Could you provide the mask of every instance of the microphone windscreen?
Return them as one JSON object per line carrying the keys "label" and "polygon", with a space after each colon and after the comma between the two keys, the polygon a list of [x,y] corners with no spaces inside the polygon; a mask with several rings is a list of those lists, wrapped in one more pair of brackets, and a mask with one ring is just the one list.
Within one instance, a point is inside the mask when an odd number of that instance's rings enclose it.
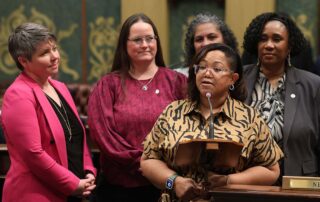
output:
{"label": "microphone windscreen", "polygon": [[206,97],[211,98],[211,93],[207,92],[206,95]]}

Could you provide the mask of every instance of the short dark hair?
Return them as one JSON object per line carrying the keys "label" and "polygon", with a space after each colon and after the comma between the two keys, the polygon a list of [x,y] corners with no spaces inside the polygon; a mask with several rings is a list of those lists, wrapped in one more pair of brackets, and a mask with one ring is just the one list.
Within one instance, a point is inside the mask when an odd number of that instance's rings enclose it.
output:
{"label": "short dark hair", "polygon": [[199,103],[200,99],[200,93],[196,85],[196,76],[194,72],[194,65],[199,63],[207,54],[209,52],[216,50],[218,50],[224,53],[227,59],[231,66],[231,70],[235,73],[239,73],[239,79],[235,82],[234,86],[234,90],[230,91],[230,95],[231,97],[240,101],[244,101],[246,99],[247,93],[247,92],[243,78],[243,70],[242,66],[241,59],[238,53],[230,47],[225,44],[220,43],[216,43],[214,44],[210,44],[202,48],[199,52],[194,58],[189,67],[188,88],[189,97],[191,101],[194,101]]}
{"label": "short dark hair", "polygon": [[155,61],[156,65],[160,67],[164,67],[165,63],[163,57],[161,45],[160,40],[157,29],[155,25],[149,17],[142,13],[138,13],[138,14],[131,15],[124,23],[122,26],[118,40],[118,43],[116,49],[112,66],[112,71],[116,71],[120,72],[122,76],[126,76],[127,75],[130,68],[130,59],[128,55],[127,48],[127,42],[130,32],[130,28],[131,28],[133,24],[137,23],[138,21],[142,21],[151,25],[155,34],[157,43],[157,52],[155,57]]}
{"label": "short dark hair", "polygon": [[279,12],[280,13],[274,12],[267,12],[259,15],[253,19],[247,28],[245,32],[243,44],[243,48],[248,52],[256,56],[258,55],[258,44],[260,40],[262,33],[266,23],[270,21],[276,20],[282,22],[285,26],[287,30],[289,38],[288,39],[290,51],[290,56],[296,56],[307,46],[307,42],[303,34],[296,24],[287,14]]}
{"label": "short dark hair", "polygon": [[25,23],[17,27],[10,35],[8,39],[8,49],[11,55],[17,66],[20,70],[23,70],[24,68],[20,63],[18,60],[19,57],[24,57],[30,61],[31,61],[32,57],[32,56],[35,52],[38,45],[42,42],[52,40],[56,42],[56,36],[48,30],[49,29],[44,26],[39,24],[28,22],[30,23]]}
{"label": "short dark hair", "polygon": [[220,18],[215,15],[207,13],[200,13],[195,16],[195,17],[191,22],[189,26],[186,34],[185,43],[185,54],[184,52],[185,60],[185,66],[189,66],[195,54],[194,39],[195,31],[198,25],[206,23],[210,23],[214,24],[221,33],[223,38],[224,43],[231,47],[233,49],[238,52],[238,43],[233,33],[227,25],[227,24],[223,22]]}

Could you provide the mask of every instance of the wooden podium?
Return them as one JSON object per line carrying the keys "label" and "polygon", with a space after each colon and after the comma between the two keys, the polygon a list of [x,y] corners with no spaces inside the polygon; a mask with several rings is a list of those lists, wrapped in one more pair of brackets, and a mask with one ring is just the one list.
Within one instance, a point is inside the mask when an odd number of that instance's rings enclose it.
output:
{"label": "wooden podium", "polygon": [[189,165],[196,165],[204,163],[210,163],[207,161],[210,161],[211,166],[218,168],[233,168],[237,167],[242,148],[243,148],[243,144],[236,142],[228,140],[218,139],[192,139],[179,144],[175,159],[175,165],[181,167]]}
{"label": "wooden podium", "polygon": [[[217,187],[209,191],[209,193],[214,202],[288,202],[316,202],[320,201],[320,190],[289,190],[281,187],[275,186],[242,185],[234,185],[232,184],[227,186]],[[214,167],[223,168],[233,168],[237,166],[243,145],[233,141],[217,139],[195,139],[184,142],[182,142],[178,145],[178,149],[176,154],[175,163],[177,166],[198,165],[204,163],[203,156],[212,157]],[[211,202],[212,200],[199,200],[199,202]]]}
{"label": "wooden podium", "polygon": [[268,186],[246,185],[226,185],[228,186],[214,188],[214,189],[210,190],[210,194],[213,198],[214,202],[274,202],[316,202],[320,201],[320,191],[292,190],[285,190],[280,187],[276,186]]}

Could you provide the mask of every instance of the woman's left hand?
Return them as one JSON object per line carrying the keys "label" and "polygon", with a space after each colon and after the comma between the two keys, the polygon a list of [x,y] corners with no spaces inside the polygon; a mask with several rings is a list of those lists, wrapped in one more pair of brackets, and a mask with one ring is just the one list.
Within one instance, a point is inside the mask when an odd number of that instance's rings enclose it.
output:
{"label": "woman's left hand", "polygon": [[208,174],[208,185],[209,189],[216,187],[228,185],[229,181],[229,176],[227,175],[220,175],[216,173],[210,172]]}

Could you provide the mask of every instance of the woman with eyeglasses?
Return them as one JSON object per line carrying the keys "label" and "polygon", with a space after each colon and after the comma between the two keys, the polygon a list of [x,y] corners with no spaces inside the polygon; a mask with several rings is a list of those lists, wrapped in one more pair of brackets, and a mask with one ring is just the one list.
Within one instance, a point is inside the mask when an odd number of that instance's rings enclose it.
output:
{"label": "woman with eyeglasses", "polygon": [[166,106],[174,100],[183,99],[186,94],[186,77],[182,74],[165,67],[158,32],[153,22],[144,14],[134,14],[125,21],[121,29],[112,67],[112,72],[107,74],[98,82],[89,99],[88,108],[88,122],[90,129],[90,135],[101,151],[100,161],[101,171],[96,190],[96,201],[109,201],[118,202],[131,201],[148,202],[157,201],[160,194],[159,190],[152,186],[146,178],[142,176],[140,169],[140,159],[143,150],[142,146],[142,142],[153,126],[157,118]]}
{"label": "woman with eyeglasses", "polygon": [[[162,194],[162,201],[195,201],[201,198],[206,198],[206,190],[218,186],[229,184],[271,185],[276,181],[279,175],[278,160],[282,158],[283,154],[273,139],[267,126],[257,111],[241,102],[245,99],[246,91],[242,76],[242,67],[239,55],[231,48],[223,44],[211,44],[202,48],[192,61],[189,72],[188,87],[189,99],[174,101],[165,109],[144,141],[144,151],[141,160],[141,166],[142,172],[153,184],[167,193]],[[207,94],[211,94],[210,100],[214,117],[214,139],[231,140],[244,144],[237,166],[227,169],[209,166],[203,163],[194,164],[181,164],[176,161],[177,150],[180,143],[193,139],[209,139],[210,107]]]}

